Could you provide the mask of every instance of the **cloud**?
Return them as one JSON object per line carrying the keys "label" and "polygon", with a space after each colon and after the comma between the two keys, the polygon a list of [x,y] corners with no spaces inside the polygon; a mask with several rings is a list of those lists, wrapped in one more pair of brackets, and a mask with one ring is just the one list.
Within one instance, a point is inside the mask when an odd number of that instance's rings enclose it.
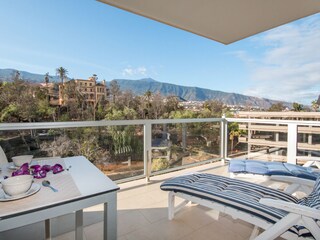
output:
{"label": "cloud", "polygon": [[310,104],[312,100],[316,99],[320,93],[320,14],[280,27],[258,36],[253,39],[254,43],[263,49],[261,55],[252,56],[255,52],[238,53],[238,57],[245,62],[250,58],[250,77],[252,82],[252,86],[246,90],[245,94],[287,101],[294,101],[305,104]]}
{"label": "cloud", "polygon": [[131,77],[136,76],[140,77],[143,76],[143,77],[147,76],[147,70],[146,68],[142,66],[140,67],[134,68],[130,66],[126,67],[126,68],[122,70],[122,75],[128,77],[128,76]]}

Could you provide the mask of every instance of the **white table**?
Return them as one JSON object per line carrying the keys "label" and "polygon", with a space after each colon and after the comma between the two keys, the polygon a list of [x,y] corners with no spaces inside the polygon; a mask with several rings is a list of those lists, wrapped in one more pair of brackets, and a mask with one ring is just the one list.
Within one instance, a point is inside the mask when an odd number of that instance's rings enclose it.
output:
{"label": "white table", "polygon": [[[71,199],[65,201],[53,202],[48,201],[45,206],[32,206],[32,208],[25,211],[13,212],[12,214],[0,215],[0,232],[23,226],[27,224],[37,223],[35,222],[45,221],[46,229],[46,239],[50,239],[50,219],[70,213],[75,212],[76,218],[75,230],[76,240],[82,240],[83,236],[83,209],[92,206],[104,203],[104,225],[103,229],[104,233],[104,239],[113,240],[117,240],[117,191],[120,188],[84,157],[78,156],[80,157],[72,157],[63,159],[67,167],[71,166],[69,172],[71,175],[73,180],[80,192],[80,195]],[[11,203],[16,204],[13,200]]]}

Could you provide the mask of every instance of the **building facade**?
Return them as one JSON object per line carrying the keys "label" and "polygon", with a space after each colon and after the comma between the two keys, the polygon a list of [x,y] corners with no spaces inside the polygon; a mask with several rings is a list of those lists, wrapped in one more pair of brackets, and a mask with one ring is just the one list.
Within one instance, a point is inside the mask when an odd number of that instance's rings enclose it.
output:
{"label": "building facade", "polygon": [[75,100],[77,96],[81,97],[88,105],[92,106],[96,106],[99,101],[103,99],[107,99],[108,93],[105,79],[101,83],[97,82],[97,77],[93,76],[86,79],[76,79],[70,80],[59,85],[59,105],[65,105],[69,101]]}
{"label": "building facade", "polygon": [[[284,124],[274,124],[252,123],[239,123],[239,130],[241,130],[245,133],[238,137],[239,143],[247,144],[248,158],[255,152],[257,155],[257,152],[262,153],[264,149],[268,154],[259,155],[258,159],[265,159],[269,160],[271,154],[273,151],[272,160],[286,161],[287,142],[288,132],[288,126]],[[297,134],[297,155],[299,156],[320,157],[320,127],[316,126],[298,126],[297,127],[298,136]],[[238,112],[236,117],[250,119],[268,119],[287,120],[310,121],[320,121],[320,112]]]}

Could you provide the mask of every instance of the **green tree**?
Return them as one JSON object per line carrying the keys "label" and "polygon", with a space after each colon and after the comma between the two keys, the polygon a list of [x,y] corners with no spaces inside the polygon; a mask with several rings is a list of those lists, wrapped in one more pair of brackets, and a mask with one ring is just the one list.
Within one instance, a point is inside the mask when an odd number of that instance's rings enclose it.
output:
{"label": "green tree", "polygon": [[279,103],[272,104],[270,108],[267,110],[270,112],[279,112],[284,110],[285,109],[285,105],[284,107],[283,103],[279,102]]}
{"label": "green tree", "polygon": [[16,76],[13,76],[13,82],[1,85],[0,98],[0,104],[2,108],[0,109],[1,121],[7,121],[14,122],[27,121],[31,122],[37,120],[36,101],[36,92],[37,92],[36,88],[20,79]]}
{"label": "green tree", "polygon": [[207,100],[209,101],[205,101],[204,105],[203,103],[203,108],[205,109],[209,109],[212,113],[211,117],[221,117],[225,107],[223,102],[216,100]]}
{"label": "green tree", "polygon": [[314,111],[317,112],[319,108],[319,104],[318,104],[317,100],[315,100],[311,102],[311,106]]}
{"label": "green tree", "polygon": [[153,93],[149,90],[145,92],[141,100],[142,100],[141,104],[143,105],[143,118],[150,119],[152,118],[151,113],[151,109],[152,105],[151,102],[153,94],[151,94]]}
{"label": "green tree", "polygon": [[293,105],[293,110],[296,112],[301,112],[303,109],[303,105],[296,102],[294,102]]}
{"label": "green tree", "polygon": [[54,121],[56,121],[56,110],[55,108],[50,106],[49,102],[46,100],[38,100],[37,103],[37,115],[39,116],[40,120],[45,120],[45,119],[49,121],[52,119]]}
{"label": "green tree", "polygon": [[134,109],[125,107],[123,110],[121,110],[111,107],[108,111],[108,112],[105,117],[106,120],[132,120],[137,118],[137,113]]}
{"label": "green tree", "polygon": [[234,147],[234,140],[239,138],[242,135],[240,134],[244,134],[244,131],[239,129],[239,124],[235,122],[233,122],[228,124],[229,140],[231,141],[230,148],[231,146],[231,151],[233,151]]}
{"label": "green tree", "polygon": [[151,104],[152,118],[154,119],[158,119],[162,117],[164,110],[164,100],[162,96],[159,92],[158,92],[153,95],[153,96]]}
{"label": "green tree", "polygon": [[45,84],[48,84],[50,79],[49,73],[48,71],[45,75],[44,80]]}
{"label": "green tree", "polygon": [[[112,140],[110,143],[111,147],[111,151],[115,156],[124,155],[128,156],[134,153],[140,153],[142,150],[141,143],[135,135],[135,126],[112,126],[108,127]],[[135,119],[137,115],[136,110],[125,107],[123,111],[115,108],[111,108],[106,115],[106,120],[124,120]]]}
{"label": "green tree", "polygon": [[116,80],[112,80],[110,83],[110,92],[112,96],[112,101],[114,105],[116,102],[117,97],[120,93],[120,86]]}
{"label": "green tree", "polygon": [[61,81],[61,83],[63,83],[68,74],[68,70],[62,67],[60,67],[56,69],[56,73],[59,77]]}
{"label": "green tree", "polygon": [[21,79],[21,75],[20,71],[16,71],[14,74],[13,81],[15,82],[23,80]]}
{"label": "green tree", "polygon": [[168,114],[173,111],[176,111],[180,109],[181,111],[181,108],[179,106],[179,102],[176,96],[172,95],[168,96],[167,96],[164,101],[165,103],[164,108],[164,112],[168,113]]}

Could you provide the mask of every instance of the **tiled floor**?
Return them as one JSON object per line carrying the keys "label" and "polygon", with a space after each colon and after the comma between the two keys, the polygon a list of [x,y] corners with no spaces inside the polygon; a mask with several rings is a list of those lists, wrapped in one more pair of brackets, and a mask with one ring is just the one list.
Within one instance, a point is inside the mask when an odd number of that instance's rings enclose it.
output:
{"label": "tiled floor", "polygon": [[[181,210],[172,221],[168,221],[167,199],[168,197],[166,192],[160,190],[160,184],[165,180],[175,176],[183,174],[187,172],[203,171],[221,175],[227,175],[227,168],[219,163],[213,163],[213,164],[202,166],[166,174],[159,176],[152,177],[150,183],[146,184],[145,180],[141,180],[120,184],[119,185],[121,189],[118,195],[118,240],[204,240],[211,239],[238,240],[243,240],[248,239],[254,226],[242,221],[234,220],[230,216],[223,215],[219,216],[218,212],[207,208],[195,205],[191,205]],[[98,222],[85,228],[85,235],[86,239],[102,239],[102,223]],[[101,211],[103,206],[97,206],[86,210],[87,213],[91,211]],[[54,238],[58,240],[69,239],[68,234]]]}
{"label": "tiled floor", "polygon": [[[159,185],[166,179],[189,172],[203,171],[221,175],[227,175],[227,168],[219,163],[213,163],[202,166],[157,176],[151,178],[151,182],[147,184],[144,179],[121,184],[119,184],[121,189],[118,194],[118,239],[121,240],[183,240],[198,240],[217,239],[232,240],[237,239],[241,240],[248,239],[254,226],[239,220],[233,220],[230,216],[219,214],[215,211],[207,208],[195,205],[189,205],[183,209],[175,216],[174,220],[169,221],[167,215],[167,192],[161,191]],[[97,240],[102,239],[102,204],[91,208],[85,209],[84,214],[85,225],[84,232],[84,239],[92,239]],[[53,238],[56,240],[65,240],[74,239],[74,232],[68,232]],[[61,228],[64,226],[62,221],[68,221],[65,216],[64,219],[58,219],[54,225]],[[17,238],[22,233],[27,231],[26,228],[20,230],[20,234],[16,235],[5,235],[13,239]],[[26,232],[21,239],[28,239]],[[29,239],[36,239],[33,231],[33,238]]]}

